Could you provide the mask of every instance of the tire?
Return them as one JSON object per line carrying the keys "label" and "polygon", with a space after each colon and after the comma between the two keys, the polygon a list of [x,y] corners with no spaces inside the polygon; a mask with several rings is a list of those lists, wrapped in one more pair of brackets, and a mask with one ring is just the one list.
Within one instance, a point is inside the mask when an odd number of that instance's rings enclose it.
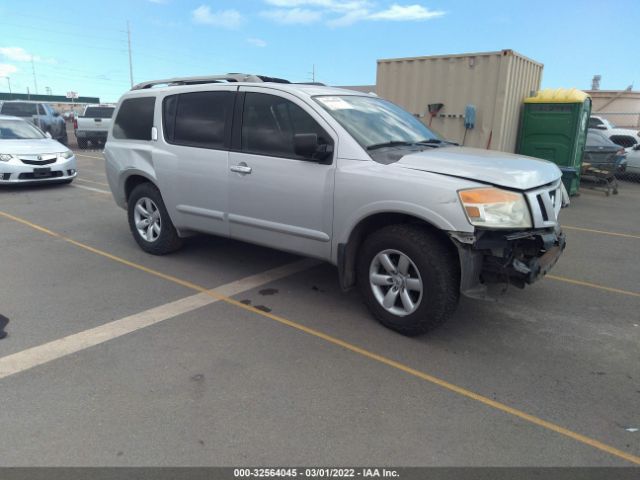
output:
{"label": "tire", "polygon": [[[171,221],[159,191],[152,183],[144,183],[135,187],[128,199],[128,220],[131,231],[138,245],[146,252],[155,255],[163,255],[171,253],[179,249],[183,243]],[[143,236],[136,223],[142,220],[150,220],[152,227],[143,227],[141,231],[146,231],[147,239]],[[141,214],[139,210],[136,215],[136,209],[139,204],[148,215]],[[157,228],[152,226],[157,224]]]}
{"label": "tire", "polygon": [[[365,303],[376,319],[386,327],[407,336],[421,335],[441,325],[455,312],[459,299],[459,282],[460,274],[459,261],[455,251],[429,230],[418,225],[400,224],[382,228],[366,238],[360,250],[357,261],[357,281]],[[388,293],[393,289],[397,292],[392,304],[383,305]],[[415,308],[407,310],[404,296],[408,295]],[[392,276],[384,265],[398,267]],[[382,261],[383,254],[395,265],[389,265]],[[408,258],[402,269],[401,256]],[[420,292],[416,287],[420,282]],[[402,275],[397,274],[403,270]]]}
{"label": "tire", "polygon": [[78,138],[77,141],[78,147],[83,150],[86,149],[87,149],[87,140]]}

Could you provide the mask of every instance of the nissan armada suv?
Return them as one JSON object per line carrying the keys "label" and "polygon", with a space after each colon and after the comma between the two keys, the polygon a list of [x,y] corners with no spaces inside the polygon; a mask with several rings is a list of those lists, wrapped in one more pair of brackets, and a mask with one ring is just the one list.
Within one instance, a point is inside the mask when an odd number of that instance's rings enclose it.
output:
{"label": "nissan armada suv", "polygon": [[557,219],[562,206],[569,204],[558,167],[550,162],[506,153],[460,147],[443,140],[411,114],[374,95],[316,85],[293,84],[269,77],[234,74],[163,80],[139,84],[120,99],[104,152],[109,185],[117,204],[127,210],[130,229],[141,249],[157,256],[178,250],[184,238],[197,232],[223,236],[325,260],[337,266],[341,288],[347,289],[357,284],[371,313],[384,325],[406,335],[419,335],[441,324],[454,313],[460,294],[482,298],[488,283],[504,282],[523,287],[539,279],[556,263],[566,244]]}

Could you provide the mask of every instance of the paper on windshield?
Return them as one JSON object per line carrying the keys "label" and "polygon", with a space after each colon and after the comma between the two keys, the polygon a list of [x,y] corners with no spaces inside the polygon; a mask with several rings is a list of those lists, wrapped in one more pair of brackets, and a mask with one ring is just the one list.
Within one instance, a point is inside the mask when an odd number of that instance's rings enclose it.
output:
{"label": "paper on windshield", "polygon": [[332,110],[351,109],[354,107],[341,98],[334,96],[325,96],[321,97],[318,97],[317,100],[324,105],[327,109]]}

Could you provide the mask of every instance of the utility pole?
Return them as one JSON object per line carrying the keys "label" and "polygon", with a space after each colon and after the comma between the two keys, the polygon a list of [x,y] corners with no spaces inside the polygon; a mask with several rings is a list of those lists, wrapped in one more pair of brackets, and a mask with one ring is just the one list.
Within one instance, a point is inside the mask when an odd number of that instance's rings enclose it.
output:
{"label": "utility pole", "polygon": [[35,67],[35,63],[32,55],[31,57],[32,69],[34,84],[36,96],[38,94],[38,90],[36,74]]}
{"label": "utility pole", "polygon": [[52,95],[52,90],[49,86],[45,87],[45,91],[47,94],[48,95]]}
{"label": "utility pole", "polygon": [[312,67],[312,73],[311,71],[312,77],[312,82],[315,83],[315,64],[313,64]]}
{"label": "utility pole", "polygon": [[132,88],[133,86],[133,78],[132,61],[131,40],[131,34],[129,21],[127,21],[127,30],[128,48],[129,64],[130,82]]}

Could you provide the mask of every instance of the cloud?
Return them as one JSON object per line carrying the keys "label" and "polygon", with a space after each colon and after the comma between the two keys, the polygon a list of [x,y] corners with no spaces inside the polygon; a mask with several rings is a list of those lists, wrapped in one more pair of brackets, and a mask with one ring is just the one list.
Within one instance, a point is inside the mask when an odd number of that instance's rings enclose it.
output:
{"label": "cloud", "polygon": [[11,61],[24,62],[31,62],[32,58],[33,61],[51,64],[55,64],[58,62],[53,58],[43,58],[37,55],[33,55],[20,47],[0,47],[0,55]]}
{"label": "cloud", "polygon": [[0,77],[4,77],[9,76],[14,73],[19,69],[13,65],[0,63]]}
{"label": "cloud", "polygon": [[264,40],[259,38],[255,38],[251,37],[246,39],[247,43],[257,47],[263,48],[267,46],[267,42]]}
{"label": "cloud", "polygon": [[432,10],[419,4],[403,5],[395,3],[386,8],[377,7],[375,2],[368,0],[348,0],[344,1],[334,0],[264,0],[265,3],[278,8],[261,13],[266,17],[283,24],[306,24],[326,19],[326,24],[330,27],[341,27],[348,26],[361,21],[422,21],[446,15],[444,11]]}
{"label": "cloud", "polygon": [[33,57],[34,62],[41,59],[37,56],[33,56],[22,48],[20,47],[0,47],[0,55],[1,55],[10,60],[21,62],[30,62]]}
{"label": "cloud", "polygon": [[290,9],[278,9],[261,12],[261,15],[274,21],[281,24],[308,24],[319,21],[322,17],[322,12],[314,10],[295,8]]}
{"label": "cloud", "polygon": [[444,11],[431,10],[418,4],[403,6],[394,3],[390,8],[372,14],[366,17],[370,20],[410,21],[417,21],[440,17],[444,15]]}
{"label": "cloud", "polygon": [[352,0],[348,1],[326,0],[265,0],[265,3],[281,8],[314,7],[335,11],[347,11],[360,9],[369,6],[370,2],[367,0]]}
{"label": "cloud", "polygon": [[192,21],[197,24],[209,25],[214,26],[232,29],[237,28],[243,24],[245,20],[241,13],[239,11],[232,9],[224,10],[216,12],[212,12],[209,6],[201,5],[199,7],[192,11]]}

